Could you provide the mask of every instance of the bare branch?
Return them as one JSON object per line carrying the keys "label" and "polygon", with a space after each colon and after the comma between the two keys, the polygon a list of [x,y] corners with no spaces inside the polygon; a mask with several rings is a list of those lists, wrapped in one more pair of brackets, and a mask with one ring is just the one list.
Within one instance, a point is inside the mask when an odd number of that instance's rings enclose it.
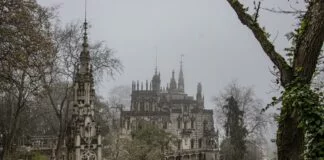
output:
{"label": "bare branch", "polygon": [[275,48],[271,42],[269,41],[267,36],[264,30],[260,27],[258,23],[255,22],[251,15],[249,15],[243,7],[243,5],[237,0],[227,0],[228,4],[229,3],[236,13],[242,24],[246,25],[253,33],[256,39],[257,39],[264,51],[271,60],[279,69],[281,73],[281,81],[283,86],[284,86],[288,83],[292,76],[292,69],[285,60],[279,53],[275,51]]}
{"label": "bare branch", "polygon": [[271,8],[272,9],[268,8],[262,8],[262,9],[273,13],[286,14],[298,15],[302,15],[306,13],[306,11],[302,10],[300,10],[296,9],[291,6],[291,8],[294,10],[284,10],[280,8],[277,9]]}

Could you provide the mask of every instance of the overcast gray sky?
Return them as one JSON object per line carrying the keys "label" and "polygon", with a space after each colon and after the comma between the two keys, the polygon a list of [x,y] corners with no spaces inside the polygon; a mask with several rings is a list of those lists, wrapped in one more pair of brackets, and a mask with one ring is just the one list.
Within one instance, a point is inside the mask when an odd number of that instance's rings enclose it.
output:
{"label": "overcast gray sky", "polygon": [[[119,85],[131,85],[131,80],[151,80],[155,64],[156,47],[158,56],[158,68],[161,73],[162,85],[168,84],[173,68],[178,74],[180,55],[184,53],[185,90],[190,95],[195,95],[197,83],[202,81],[206,104],[206,108],[212,108],[211,98],[216,95],[233,79],[237,79],[241,85],[253,86],[258,97],[262,99],[265,103],[270,102],[272,96],[270,94],[273,77],[268,70],[273,66],[262,50],[250,31],[240,23],[235,13],[225,0],[88,0],[88,18],[92,26],[90,30],[90,41],[104,40],[115,52],[116,56],[120,58],[125,68],[123,73],[112,79],[106,80],[99,84],[99,94],[106,98],[111,87]],[[279,52],[289,45],[284,35],[293,29],[295,21],[291,16],[274,14],[261,9],[261,24],[266,27],[267,31],[272,34],[272,40],[278,35],[274,42]],[[37,0],[43,5],[48,6],[60,4],[59,15],[63,23],[84,19],[84,0]],[[263,0],[263,7],[274,8],[289,8],[289,2],[285,0]],[[250,10],[253,9],[252,0],[241,0],[249,6]]]}

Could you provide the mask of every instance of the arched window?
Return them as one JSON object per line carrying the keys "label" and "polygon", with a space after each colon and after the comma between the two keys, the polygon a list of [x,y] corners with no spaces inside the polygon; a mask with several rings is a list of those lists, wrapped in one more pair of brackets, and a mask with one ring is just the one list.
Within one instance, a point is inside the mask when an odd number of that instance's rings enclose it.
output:
{"label": "arched window", "polygon": [[144,102],[140,102],[140,111],[143,111],[141,112],[145,111],[144,104]]}
{"label": "arched window", "polygon": [[186,105],[184,107],[184,112],[189,112],[189,107],[190,106]]}
{"label": "arched window", "polygon": [[208,122],[205,120],[204,119],[203,126],[203,130],[207,130],[208,129],[207,126]]}
{"label": "arched window", "polygon": [[194,139],[191,139],[191,149],[194,149]]}
{"label": "arched window", "polygon": [[194,119],[191,119],[191,129],[194,129]]}
{"label": "arched window", "polygon": [[202,148],[202,139],[201,137],[198,141],[199,148]]}
{"label": "arched window", "polygon": [[152,107],[153,108],[152,104],[150,103],[148,103],[149,107],[149,111],[152,112],[153,111]]}
{"label": "arched window", "polygon": [[178,129],[182,128],[181,127],[181,119],[179,118],[178,117],[177,124]]}
{"label": "arched window", "polygon": [[178,140],[177,145],[178,150],[182,149],[181,148],[181,140]]}

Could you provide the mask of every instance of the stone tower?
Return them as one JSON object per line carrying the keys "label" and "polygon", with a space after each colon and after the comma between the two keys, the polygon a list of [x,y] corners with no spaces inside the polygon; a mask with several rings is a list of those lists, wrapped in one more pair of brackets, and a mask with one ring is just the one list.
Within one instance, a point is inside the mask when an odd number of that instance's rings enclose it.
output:
{"label": "stone tower", "polygon": [[78,67],[77,72],[74,79],[73,90],[73,102],[72,121],[70,129],[69,154],[69,160],[102,160],[102,151],[100,130],[95,121],[94,106],[94,100],[95,96],[94,83],[92,71],[92,66],[90,63],[90,56],[88,48],[87,25],[86,19],[84,25],[84,30],[83,43],[82,45],[83,49],[80,55],[80,63]]}
{"label": "stone tower", "polygon": [[160,77],[160,73],[157,72],[157,68],[155,68],[155,74],[153,76],[151,83],[151,87],[149,88],[151,88],[155,91],[159,91],[160,89],[160,84],[161,82]]}

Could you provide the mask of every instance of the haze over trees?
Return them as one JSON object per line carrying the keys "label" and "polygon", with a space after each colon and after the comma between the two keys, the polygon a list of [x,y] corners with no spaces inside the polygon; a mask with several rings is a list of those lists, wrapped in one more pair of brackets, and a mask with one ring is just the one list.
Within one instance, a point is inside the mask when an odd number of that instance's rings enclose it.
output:
{"label": "haze over trees", "polygon": [[263,107],[262,103],[260,99],[256,98],[252,87],[248,87],[240,86],[237,81],[232,81],[224,88],[217,97],[214,97],[214,102],[216,106],[215,111],[215,116],[216,122],[218,122],[217,126],[219,126],[221,137],[220,149],[221,155],[221,159],[232,160],[238,159],[255,160],[262,159],[267,153],[266,147],[268,142],[267,143],[266,132],[269,130],[268,125],[273,122],[269,114],[261,112]]}

